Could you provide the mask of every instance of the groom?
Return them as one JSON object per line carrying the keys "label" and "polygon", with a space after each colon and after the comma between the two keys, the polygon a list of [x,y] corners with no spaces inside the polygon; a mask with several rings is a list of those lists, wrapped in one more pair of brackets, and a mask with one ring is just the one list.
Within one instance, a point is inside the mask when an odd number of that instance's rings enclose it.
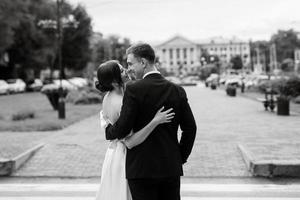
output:
{"label": "groom", "polygon": [[[121,139],[130,134],[131,130],[136,132],[148,124],[163,105],[166,109],[173,108],[175,116],[170,123],[162,124],[156,127],[146,140],[141,144],[131,149],[127,149],[126,164],[126,177],[128,181],[133,200],[180,200],[180,178],[183,174],[182,166],[186,161],[191,152],[195,138],[196,132],[196,126],[194,118],[186,96],[185,89],[166,80],[155,68],[155,54],[153,49],[149,44],[141,43],[129,47],[126,52],[127,56],[128,70],[132,71],[138,81],[127,84],[124,96],[122,109],[118,121],[113,125],[109,125],[106,129],[106,140]],[[182,131],[180,140],[178,143],[178,129],[179,125]]]}

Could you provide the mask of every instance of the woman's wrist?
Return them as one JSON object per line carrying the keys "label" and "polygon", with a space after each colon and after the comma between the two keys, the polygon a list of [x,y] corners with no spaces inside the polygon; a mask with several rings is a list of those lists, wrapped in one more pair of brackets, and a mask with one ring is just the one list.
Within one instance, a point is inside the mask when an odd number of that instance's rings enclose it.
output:
{"label": "woman's wrist", "polygon": [[160,121],[154,117],[152,121],[152,123],[154,126],[158,126],[160,123]]}

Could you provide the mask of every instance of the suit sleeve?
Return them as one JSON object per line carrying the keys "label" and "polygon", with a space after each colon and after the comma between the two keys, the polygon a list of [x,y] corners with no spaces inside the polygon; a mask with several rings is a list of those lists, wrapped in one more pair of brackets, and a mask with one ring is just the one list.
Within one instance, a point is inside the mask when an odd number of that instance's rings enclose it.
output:
{"label": "suit sleeve", "polygon": [[196,135],[196,129],[197,129],[194,117],[192,111],[188,102],[186,94],[184,90],[185,89],[182,89],[181,106],[180,125],[180,127],[182,131],[180,142],[180,150],[182,159],[182,163],[188,162],[187,161],[187,160],[192,150],[192,149]]}
{"label": "suit sleeve", "polygon": [[119,119],[112,125],[111,124],[107,126],[105,130],[106,134],[106,140],[122,139],[129,135],[133,127],[133,124],[136,118],[137,114],[137,102],[136,98],[133,94],[131,85],[128,85],[126,88],[123,100],[123,102]]}

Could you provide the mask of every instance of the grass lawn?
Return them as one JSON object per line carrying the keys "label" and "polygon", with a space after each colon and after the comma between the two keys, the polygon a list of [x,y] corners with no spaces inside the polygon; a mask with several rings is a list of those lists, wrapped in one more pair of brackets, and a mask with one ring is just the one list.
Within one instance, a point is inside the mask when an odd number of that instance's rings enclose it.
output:
{"label": "grass lawn", "polygon": [[[43,131],[56,130],[61,129],[73,123],[98,113],[101,108],[101,104],[83,105],[75,105],[68,103],[66,105],[66,119],[62,120],[58,119],[58,112],[53,109],[50,103],[45,95],[38,92],[34,93],[28,93],[9,95],[0,96],[0,106],[1,110],[0,115],[0,131]],[[34,118],[30,119],[15,121],[11,120],[13,115],[21,112],[34,112]]]}

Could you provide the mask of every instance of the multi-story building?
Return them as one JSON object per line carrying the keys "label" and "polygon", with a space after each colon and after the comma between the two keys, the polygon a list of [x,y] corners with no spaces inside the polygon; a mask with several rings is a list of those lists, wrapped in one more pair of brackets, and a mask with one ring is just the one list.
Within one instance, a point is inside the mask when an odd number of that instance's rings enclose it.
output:
{"label": "multi-story building", "polygon": [[161,64],[168,72],[172,72],[176,74],[181,70],[184,70],[188,72],[193,72],[197,70],[197,66],[199,66],[199,59],[201,54],[201,50],[200,46],[196,43],[185,38],[181,36],[176,36],[160,44],[155,47],[156,51],[156,53],[158,56]]}
{"label": "multi-story building", "polygon": [[217,55],[221,61],[225,63],[229,63],[231,58],[238,55],[241,57],[244,65],[250,63],[250,47],[249,42],[246,42],[238,39],[234,37],[234,38],[230,39],[226,39],[222,37],[216,37],[210,39],[206,41],[199,41],[200,47],[211,55]]}
{"label": "multi-story building", "polygon": [[200,63],[202,55],[205,51],[210,55],[218,56],[222,63],[229,63],[231,58],[237,55],[241,56],[244,66],[248,65],[250,62],[250,46],[248,42],[241,41],[236,38],[229,39],[225,39],[221,37],[218,37],[207,40],[197,41],[192,41],[185,38],[181,36],[176,36],[160,44],[155,46],[156,52],[158,56],[162,66],[169,72],[173,72],[178,73],[179,70],[183,70],[188,73],[192,73],[198,70],[201,65]]}

